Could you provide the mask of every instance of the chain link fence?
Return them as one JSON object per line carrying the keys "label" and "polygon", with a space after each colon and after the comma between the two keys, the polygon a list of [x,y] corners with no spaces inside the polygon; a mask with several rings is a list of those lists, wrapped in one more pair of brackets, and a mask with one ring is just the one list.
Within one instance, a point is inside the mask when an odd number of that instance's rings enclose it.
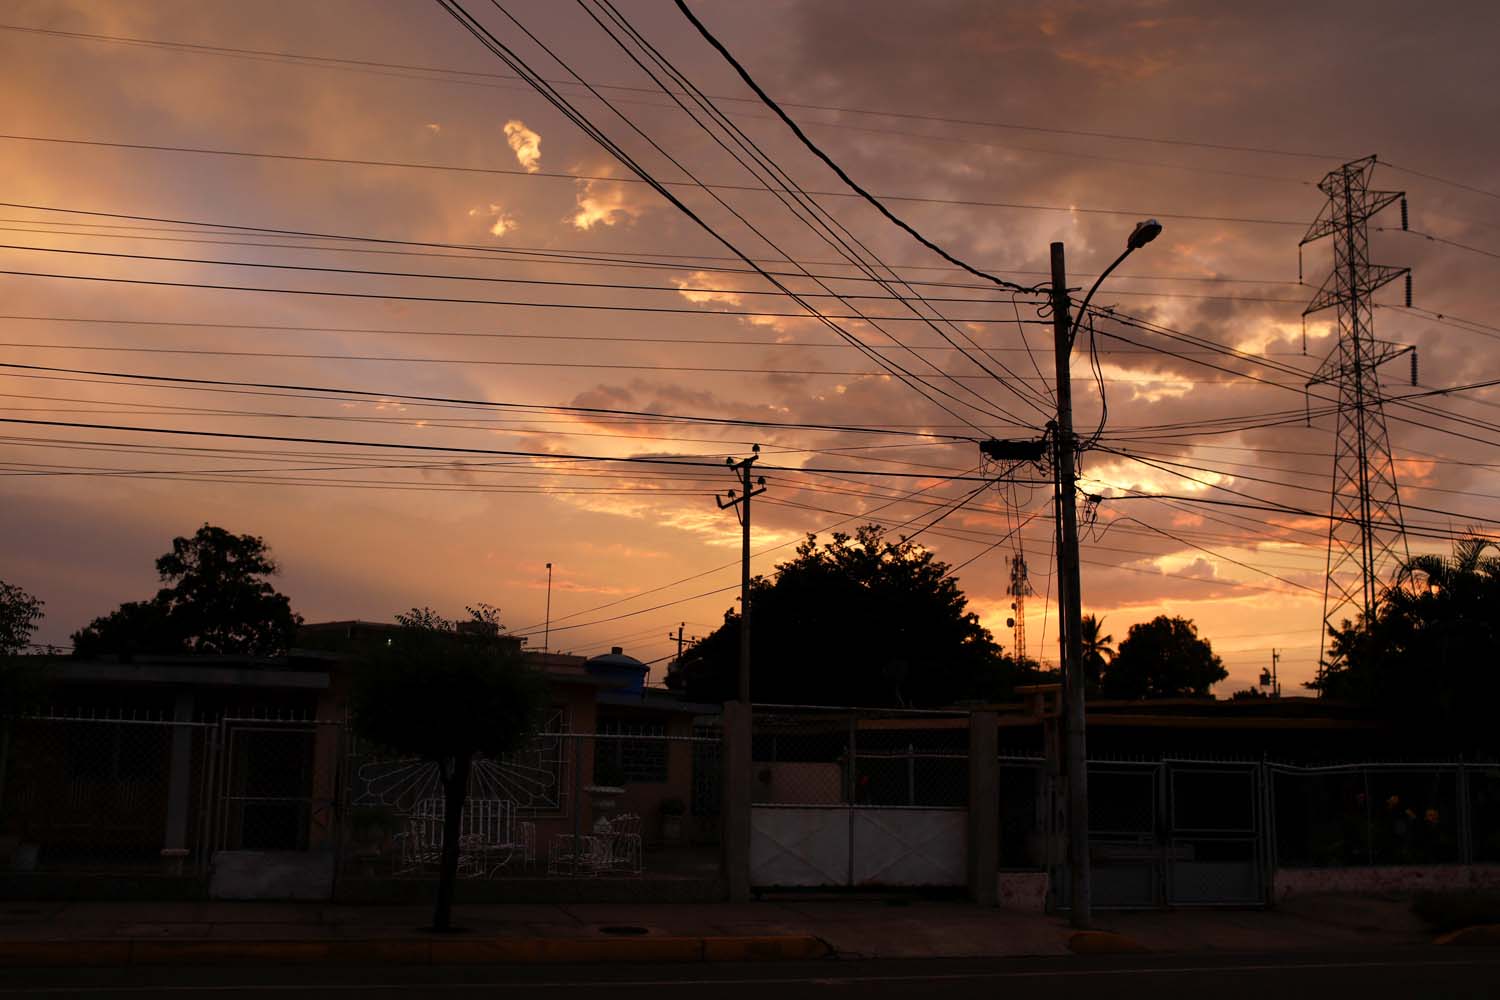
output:
{"label": "chain link fence", "polygon": [[188,873],[204,864],[209,836],[210,764],[213,725],[178,721],[145,714],[99,714],[28,716],[0,721],[0,839],[9,841],[10,868],[17,871]]}
{"label": "chain link fence", "polygon": [[1276,863],[1289,867],[1329,867],[1458,863],[1486,859],[1500,852],[1500,769],[1452,763],[1410,764],[1374,763],[1311,768],[1269,765]]}
{"label": "chain link fence", "polygon": [[967,719],[960,715],[927,715],[869,710],[790,709],[774,707],[755,710],[752,746],[753,773],[752,800],[755,804],[781,806],[846,805],[891,808],[965,808],[968,801]]}
{"label": "chain link fence", "polygon": [[[512,879],[636,878],[650,882],[715,879],[720,875],[719,833],[720,739],[717,727],[603,721],[595,733],[568,732],[560,717],[514,753],[500,757],[477,757],[472,764],[458,831],[460,874],[467,878]],[[349,753],[345,877],[436,879],[447,832],[444,777],[436,762],[394,754],[355,739]]]}

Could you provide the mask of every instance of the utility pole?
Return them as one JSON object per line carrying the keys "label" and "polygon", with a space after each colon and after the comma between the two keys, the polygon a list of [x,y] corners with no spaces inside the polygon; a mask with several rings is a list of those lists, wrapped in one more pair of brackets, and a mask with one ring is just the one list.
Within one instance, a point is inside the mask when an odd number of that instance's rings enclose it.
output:
{"label": "utility pole", "polygon": [[760,447],[757,443],[753,448],[753,454],[737,463],[726,457],[726,465],[738,475],[741,481],[741,489],[738,493],[733,490],[728,491],[724,499],[715,498],[720,510],[733,507],[742,527],[741,616],[739,638],[739,657],[737,686],[738,700],[746,705],[750,704],[750,638],[751,616],[749,586],[750,582],[751,498],[765,492],[764,477],[760,477],[752,485],[752,466],[759,456]]}
{"label": "utility pole", "polygon": [[675,637],[670,632],[668,635],[669,642],[675,638],[677,645],[676,662],[680,663],[683,650],[685,621],[679,625]]}
{"label": "utility pole", "polygon": [[1279,698],[1280,692],[1278,673],[1279,651],[1273,648],[1271,652],[1271,666],[1268,672],[1263,669],[1260,680],[1263,687],[1267,687],[1271,698]]}
{"label": "utility pole", "polygon": [[548,579],[546,597],[546,607],[544,633],[544,655],[550,651],[550,598],[552,586],[552,574],[553,564],[549,561],[546,565]]}
{"label": "utility pole", "polygon": [[1051,243],[1051,292],[1055,350],[1057,419],[1052,428],[1058,541],[1058,582],[1065,705],[1064,767],[1067,781],[1070,885],[1070,922],[1080,930],[1091,925],[1091,873],[1090,869],[1084,697],[1085,689],[1082,667],[1080,573],[1076,505],[1076,441],[1073,434],[1070,366],[1072,339],[1071,304],[1067,288],[1064,244]]}
{"label": "utility pole", "polygon": [[721,805],[721,837],[722,865],[730,902],[748,902],[751,896],[750,873],[752,750],[753,723],[750,700],[750,642],[751,632],[750,581],[751,499],[766,490],[764,477],[752,480],[752,468],[760,452],[759,444],[753,446],[753,454],[737,463],[730,457],[725,463],[739,478],[740,490],[729,490],[724,498],[714,497],[720,509],[733,507],[742,527],[741,610],[737,688],[737,701],[725,703],[722,723],[724,736],[723,765],[723,795]]}

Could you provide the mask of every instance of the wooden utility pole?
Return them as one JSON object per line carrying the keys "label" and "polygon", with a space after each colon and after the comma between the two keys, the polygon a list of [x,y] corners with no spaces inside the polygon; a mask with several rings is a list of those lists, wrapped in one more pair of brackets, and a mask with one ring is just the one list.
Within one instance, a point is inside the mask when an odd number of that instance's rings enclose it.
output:
{"label": "wooden utility pole", "polygon": [[1067,783],[1070,890],[1070,921],[1075,928],[1088,928],[1091,922],[1091,890],[1085,725],[1085,680],[1083,676],[1079,548],[1076,507],[1076,442],[1073,431],[1070,368],[1072,341],[1071,304],[1067,288],[1064,244],[1054,241],[1051,245],[1051,293],[1055,348],[1057,419],[1053,429],[1055,484],[1058,542],[1058,570],[1065,715],[1064,765]]}
{"label": "wooden utility pole", "polygon": [[750,701],[750,635],[751,621],[750,594],[751,498],[765,492],[764,478],[760,477],[752,485],[752,466],[759,456],[759,444],[753,445],[753,454],[737,463],[728,458],[725,463],[741,478],[741,491],[728,491],[725,499],[715,498],[720,510],[733,507],[742,527],[741,605],[737,690],[738,700],[748,705]]}

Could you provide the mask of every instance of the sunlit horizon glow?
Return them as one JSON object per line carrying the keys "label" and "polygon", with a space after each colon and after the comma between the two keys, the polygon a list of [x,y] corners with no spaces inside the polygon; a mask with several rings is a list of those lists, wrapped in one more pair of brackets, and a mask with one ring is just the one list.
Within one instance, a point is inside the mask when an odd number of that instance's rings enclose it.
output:
{"label": "sunlit horizon glow", "polygon": [[[980,468],[975,438],[1038,436],[1051,408],[1052,332],[1035,306],[952,268],[855,198],[760,105],[666,3],[626,13],[826,215],[810,227],[708,136],[576,8],[526,0],[506,6],[598,89],[559,88],[726,241],[834,319],[843,337],[766,282],[517,79],[436,7],[403,4],[20,0],[4,20],[21,27],[361,61],[337,64],[0,30],[10,84],[0,95],[9,139],[0,138],[6,186],[1,274],[5,363],[315,388],[291,392],[0,368],[0,417],[369,443],[376,448],[12,424],[0,440],[7,528],[0,574],[48,603],[39,642],[60,644],[93,617],[154,593],[153,559],[204,522],[265,537],[283,570],[275,582],[307,620],[378,619],[424,604],[451,615],[484,600],[518,631],[543,623],[547,563],[553,563],[551,648],[589,654],[617,646],[663,664],[679,621],[704,636],[735,602],[739,527],[713,498],[735,484],[722,462],[761,444],[769,490],[755,508],[754,572],[769,573],[806,536],[875,520],[930,547],[957,572],[974,610],[1008,649],[1007,557],[1022,546],[1037,594],[1027,602],[1030,654],[1057,657],[1049,488],[1031,483],[990,489],[930,530],[924,527],[978,484],[946,481]],[[1500,9],[1467,9],[1463,23],[1408,28],[1394,0],[1364,6],[1357,25],[1330,9],[1205,7],[1181,2],[1031,7],[960,0],[941,9],[835,0],[748,5],[704,1],[693,6],[820,146],[902,218],[952,254],[1026,286],[1046,282],[1050,241],[1066,242],[1071,284],[1085,287],[1118,253],[1137,218],[1160,217],[1165,232],[1109,278],[1094,303],[1197,337],[1196,346],[1102,319],[1080,336],[1072,365],[1079,434],[1104,436],[1082,462],[1085,490],[1103,497],[1083,533],[1083,604],[1120,641],[1130,625],[1164,613],[1191,617],[1230,669],[1219,696],[1253,684],[1276,647],[1287,694],[1313,676],[1318,656],[1333,429],[1306,380],[1332,346],[1328,314],[1300,316],[1332,262],[1327,242],[1296,247],[1325,200],[1313,185],[1341,161],[1378,152],[1377,186],[1408,191],[1413,231],[1500,253],[1500,140],[1472,123],[1500,118],[1500,96],[1488,79]],[[1417,310],[1404,310],[1396,285],[1377,295],[1376,337],[1418,347],[1422,387],[1460,385],[1492,377],[1496,334],[1453,317],[1490,322],[1494,258],[1403,232],[1394,208],[1370,236],[1375,261],[1414,268]],[[1492,388],[1422,400],[1466,424],[1392,405],[1387,416],[1415,552],[1446,550],[1442,536],[1496,515]],[[702,461],[703,468],[580,460],[574,456]],[[1393,394],[1411,389],[1405,357],[1381,372]],[[756,426],[661,421],[650,413],[762,422]],[[858,433],[851,426],[949,436],[924,438]],[[920,375],[925,397],[883,363]],[[531,48],[546,77],[568,76]],[[1435,114],[1461,94],[1463,115]]]}

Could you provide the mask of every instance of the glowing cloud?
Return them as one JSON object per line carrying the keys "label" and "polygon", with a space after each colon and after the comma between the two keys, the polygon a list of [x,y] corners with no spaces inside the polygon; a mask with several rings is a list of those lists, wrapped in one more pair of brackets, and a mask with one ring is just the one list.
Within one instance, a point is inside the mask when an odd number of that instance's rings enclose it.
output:
{"label": "glowing cloud", "polygon": [[570,219],[574,227],[586,231],[598,224],[612,226],[625,221],[632,221],[642,215],[642,209],[627,200],[624,184],[614,181],[589,180],[581,183],[576,199],[578,209]]}
{"label": "glowing cloud", "polygon": [[742,297],[737,293],[714,289],[721,288],[724,282],[703,271],[698,271],[686,278],[673,278],[672,280],[686,300],[694,304],[721,303],[729,305],[739,305]]}
{"label": "glowing cloud", "polygon": [[526,126],[521,120],[513,119],[504,124],[504,130],[507,140],[519,163],[527,172],[537,172],[540,168],[540,135]]}
{"label": "glowing cloud", "polygon": [[469,209],[467,213],[470,217],[485,215],[493,216],[493,221],[489,228],[490,234],[497,237],[503,236],[519,227],[514,217],[505,211],[502,205],[495,203],[491,203],[485,208],[478,207]]}

